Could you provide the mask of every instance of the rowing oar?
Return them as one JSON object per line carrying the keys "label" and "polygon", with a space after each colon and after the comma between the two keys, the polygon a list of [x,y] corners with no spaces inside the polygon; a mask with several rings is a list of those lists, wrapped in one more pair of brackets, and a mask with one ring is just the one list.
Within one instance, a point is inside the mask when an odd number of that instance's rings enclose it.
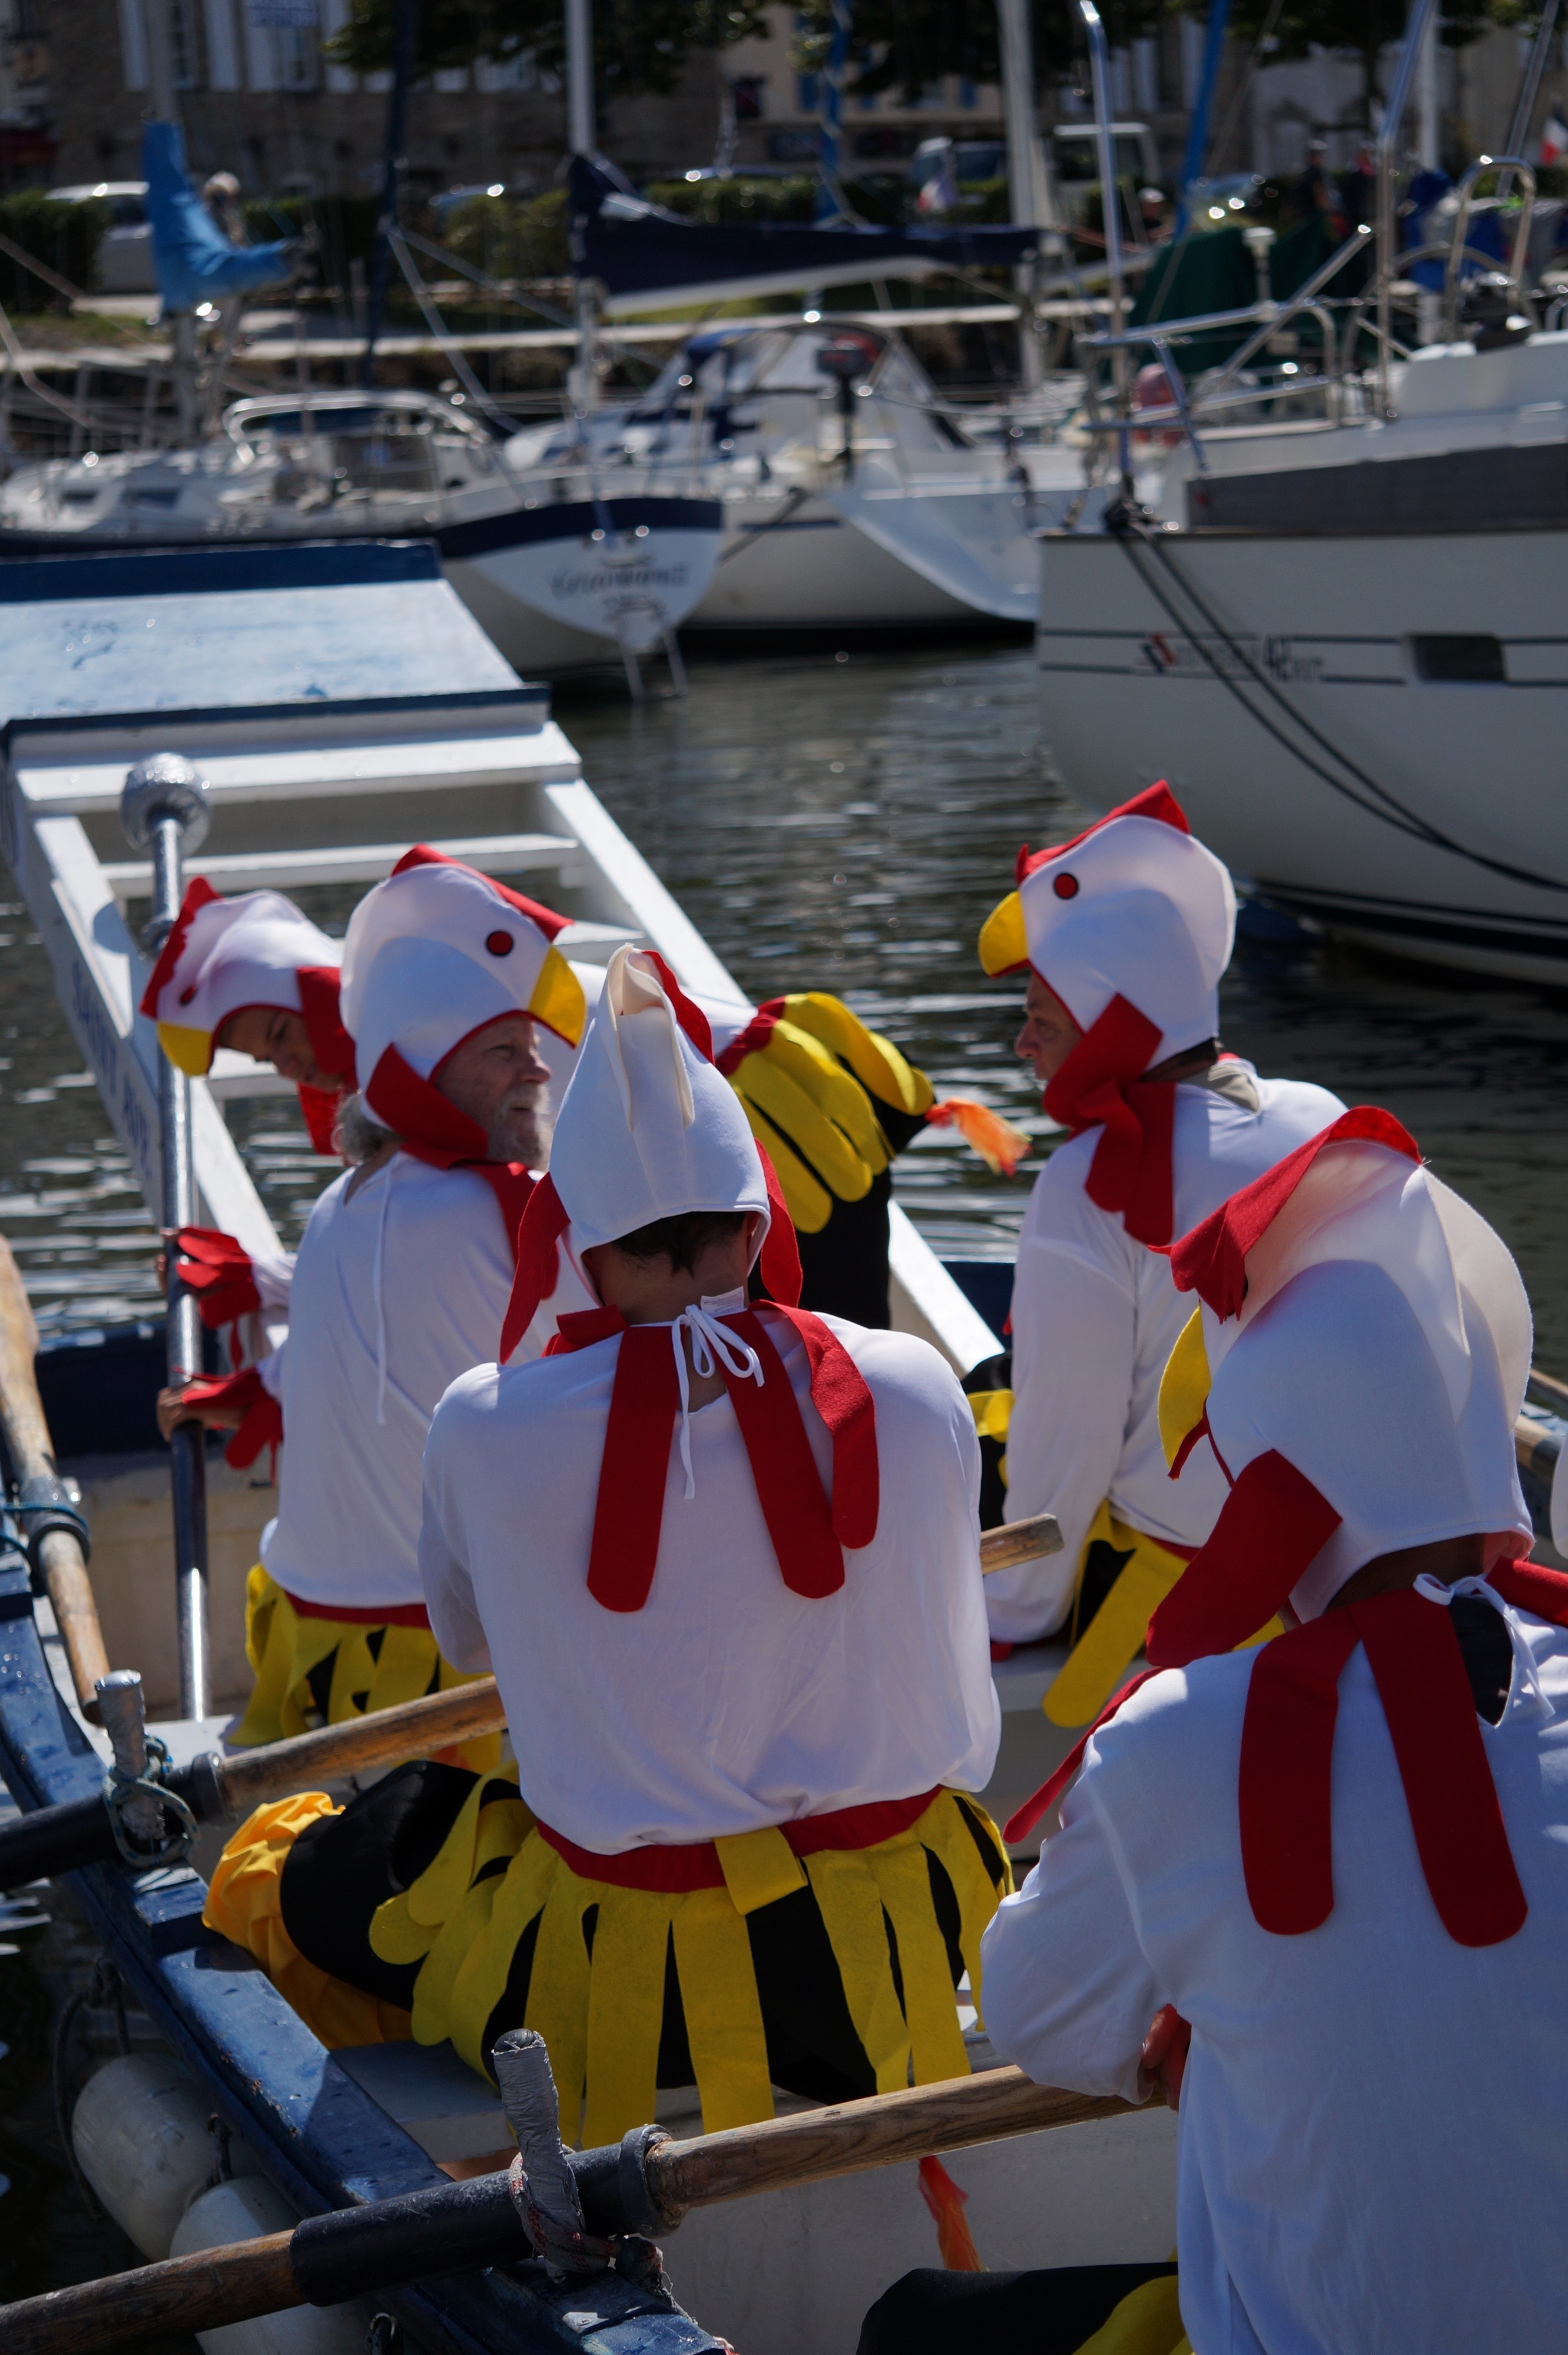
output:
{"label": "rowing oar", "polygon": [[[505,1708],[493,1678],[485,1678],[447,1691],[231,1756],[209,1751],[178,1771],[164,1774],[160,1785],[199,1822],[223,1823],[238,1820],[263,1803],[355,1774],[437,1752],[505,1727]],[[0,1890],[104,1861],[123,1853],[103,1797],[97,1796],[34,1811],[0,1828]],[[980,1540],[981,1564],[988,1573],[1060,1550],[1061,1537],[1054,1516],[1044,1515],[983,1532]],[[168,1861],[165,1850],[144,1861]]]}
{"label": "rowing oar", "polygon": [[541,2256],[558,2277],[646,2265],[646,2248],[622,2237],[669,2233],[691,2210],[994,2140],[1122,2115],[1131,2104],[1038,2085],[1012,2067],[676,2142],[651,2127],[635,2129],[619,2144],[576,2153],[560,2147],[554,2087],[542,2040],[527,2030],[500,2038],[493,2057],[525,2177],[516,2190],[505,2172],[310,2218],[292,2231],[207,2250],[0,2307],[0,2347],[5,2355],[101,2355],[155,2335],[198,2332],[305,2304],[325,2306],[446,2275]]}
{"label": "rowing oar", "polygon": [[42,1576],[64,1645],[80,1706],[96,1717],[95,1689],[110,1669],[86,1567],[85,1524],[59,1478],[36,1378],[37,1328],[9,1244],[0,1236],[0,1424],[18,1490],[17,1506],[31,1556]]}

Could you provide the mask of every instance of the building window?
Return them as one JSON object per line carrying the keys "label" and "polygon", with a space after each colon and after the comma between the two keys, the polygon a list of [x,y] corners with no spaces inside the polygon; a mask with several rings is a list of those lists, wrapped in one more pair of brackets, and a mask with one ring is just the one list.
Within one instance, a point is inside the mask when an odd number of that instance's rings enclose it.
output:
{"label": "building window", "polygon": [[178,90],[193,90],[200,86],[199,35],[196,0],[166,0],[170,68],[174,87]]}
{"label": "building window", "polygon": [[962,110],[974,110],[978,102],[977,85],[972,80],[961,78],[958,83],[958,104]]}

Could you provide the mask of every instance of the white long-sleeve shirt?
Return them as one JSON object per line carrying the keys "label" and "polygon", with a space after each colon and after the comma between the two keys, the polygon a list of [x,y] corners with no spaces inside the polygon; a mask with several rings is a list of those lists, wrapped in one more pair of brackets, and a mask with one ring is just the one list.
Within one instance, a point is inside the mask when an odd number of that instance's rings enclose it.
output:
{"label": "white long-sleeve shirt", "polygon": [[[421,1563],[432,1624],[445,1656],[459,1667],[497,1674],[526,1800],[571,1841],[603,1853],[728,1836],[852,1805],[909,1797],[941,1783],[977,1791],[989,1780],[1000,1734],[978,1562],[978,1454],[970,1411],[945,1361],[923,1341],[825,1318],[860,1368],[875,1400],[880,1513],[873,1542],[845,1555],[845,1584],[827,1597],[802,1598],[784,1583],[733,1409],[726,1393],[689,1418],[695,1497],[688,1499],[678,1446],[672,1444],[653,1589],[640,1612],[604,1609],[585,1582],[619,1337],[533,1364],[467,1373],[440,1402],[426,1451]],[[830,1477],[831,1440],[810,1400],[805,1346],[782,1318],[767,1317],[823,1477]]]}
{"label": "white long-sleeve shirt", "polygon": [[[1103,1500],[1130,1527],[1187,1547],[1201,1544],[1211,1533],[1227,1492],[1210,1449],[1195,1450],[1179,1483],[1169,1480],[1157,1425],[1157,1396],[1164,1367],[1195,1303],[1174,1289],[1168,1259],[1127,1235],[1121,1214],[1096,1207],[1084,1188],[1102,1131],[1097,1126],[1057,1147],[1034,1184],[1020,1235],[1011,1310],[1014,1396],[1007,1444],[1008,1518],[1054,1512],[1065,1540],[1059,1554],[987,1578],[987,1602],[993,1636],[1013,1643],[1048,1635],[1061,1625],[1071,1604],[1085,1536]],[[1259,1103],[1255,1112],[1197,1082],[1176,1089],[1172,1151],[1175,1238],[1185,1235],[1229,1197],[1330,1123],[1345,1107],[1330,1092],[1307,1083],[1259,1079],[1239,1060],[1223,1067],[1252,1079]]]}
{"label": "white long-sleeve shirt", "polygon": [[[278,1584],[309,1601],[363,1608],[422,1601],[418,1562],[421,1456],[432,1414],[443,1391],[462,1372],[495,1358],[513,1278],[513,1260],[496,1199],[489,1184],[472,1170],[437,1168],[400,1151],[350,1194],[351,1172],[330,1184],[314,1207],[301,1244],[289,1296],[290,1333],[263,1376],[283,1407],[278,1514],[263,1533],[261,1561]],[[539,1345],[532,1333],[520,1347],[530,1355]]]}
{"label": "white long-sleeve shirt", "polygon": [[1513,1684],[1500,1724],[1480,1728],[1530,1913],[1516,1936],[1487,1948],[1463,1948],[1444,1930],[1424,1880],[1390,1736],[1364,1652],[1356,1652],[1340,1679],[1332,1765],[1332,1914],[1309,1934],[1275,1936],[1254,1921],[1243,1878],[1236,1790],[1243,1718],[1255,1654],[1230,1655],[1152,1678],[1093,1740],[1038,1867],[987,1928],[983,1949],[986,2023],[994,2045],[1040,2082],[1136,2099],[1138,2047],[1158,2007],[1172,2002],[1193,2029],[1179,2115],[1179,2249],[1183,2322],[1204,2355],[1497,2355],[1562,2345],[1568,2331],[1568,2140],[1561,2115],[1568,2069],[1568,1634],[1527,1614],[1504,1613],[1517,1633]]}

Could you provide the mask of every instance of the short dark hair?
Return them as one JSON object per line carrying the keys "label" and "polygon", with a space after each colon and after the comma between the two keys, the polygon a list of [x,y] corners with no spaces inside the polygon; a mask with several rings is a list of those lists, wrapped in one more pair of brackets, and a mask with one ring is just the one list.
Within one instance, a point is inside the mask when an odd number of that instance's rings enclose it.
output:
{"label": "short dark hair", "polygon": [[616,1239],[616,1248],[640,1263],[646,1263],[667,1254],[675,1272],[695,1273],[695,1261],[710,1243],[730,1241],[743,1230],[745,1213],[736,1210],[708,1210],[684,1214],[656,1220]]}

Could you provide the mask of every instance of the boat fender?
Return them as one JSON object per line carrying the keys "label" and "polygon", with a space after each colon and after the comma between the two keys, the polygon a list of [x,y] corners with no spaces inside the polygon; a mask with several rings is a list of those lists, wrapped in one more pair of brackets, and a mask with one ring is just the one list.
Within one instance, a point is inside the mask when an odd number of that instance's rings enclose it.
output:
{"label": "boat fender", "polygon": [[[111,2060],[91,2078],[75,2105],[70,2135],[79,2163],[105,2210],[150,2261],[168,2256],[176,2230],[190,2203],[211,2181],[218,2153],[208,2123],[213,2105],[167,2055],[135,2053]],[[238,2169],[254,2170],[242,2145],[232,2144],[230,2163]]]}
{"label": "boat fender", "polygon": [[[328,2308],[304,2305],[196,2333],[205,2355],[365,2355],[376,2307],[375,2301],[357,2300]],[[298,2219],[272,2184],[254,2177],[222,2182],[197,2196],[175,2232],[170,2254],[178,2257],[293,2229]]]}

